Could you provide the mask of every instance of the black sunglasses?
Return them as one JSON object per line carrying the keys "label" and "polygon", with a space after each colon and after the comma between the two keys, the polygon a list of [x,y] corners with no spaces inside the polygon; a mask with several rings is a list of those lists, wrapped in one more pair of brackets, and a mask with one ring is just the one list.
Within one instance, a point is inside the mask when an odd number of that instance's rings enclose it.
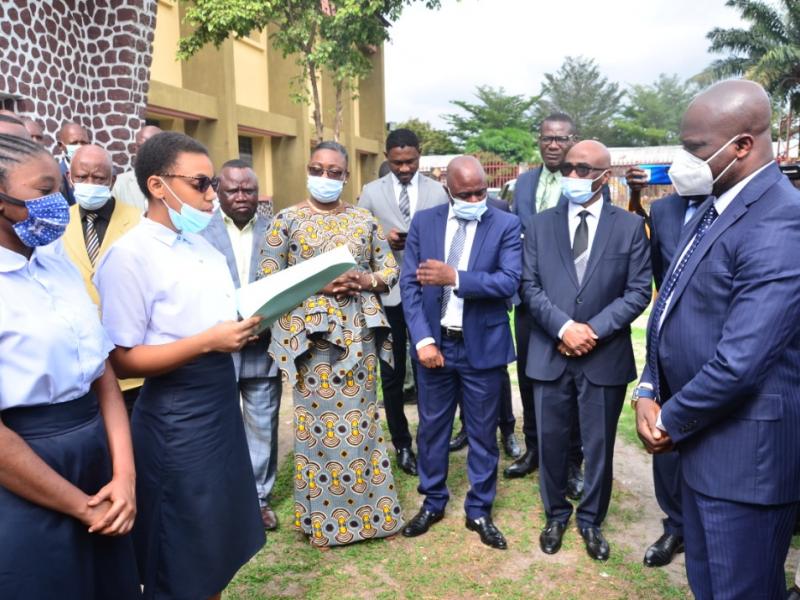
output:
{"label": "black sunglasses", "polygon": [[579,163],[575,164],[567,162],[560,164],[559,170],[563,177],[568,177],[574,170],[579,177],[583,178],[595,171],[605,171],[609,168],[598,168],[586,163]]}
{"label": "black sunglasses", "polygon": [[177,174],[166,173],[161,176],[164,177],[174,177],[194,181],[191,185],[201,193],[205,193],[211,187],[216,193],[219,189],[220,181],[218,177],[214,177],[210,178],[206,175],[194,176],[189,176]]}
{"label": "black sunglasses", "polygon": [[318,165],[308,165],[307,170],[308,174],[315,177],[321,177],[325,173],[328,178],[336,180],[343,180],[348,172],[337,169],[327,169]]}

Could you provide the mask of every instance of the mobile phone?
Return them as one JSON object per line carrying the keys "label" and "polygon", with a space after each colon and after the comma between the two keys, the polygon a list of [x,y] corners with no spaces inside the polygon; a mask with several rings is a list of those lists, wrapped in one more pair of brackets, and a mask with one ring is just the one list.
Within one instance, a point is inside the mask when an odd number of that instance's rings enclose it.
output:
{"label": "mobile phone", "polygon": [[406,238],[408,234],[408,232],[406,231],[397,231],[397,235],[401,238]]}

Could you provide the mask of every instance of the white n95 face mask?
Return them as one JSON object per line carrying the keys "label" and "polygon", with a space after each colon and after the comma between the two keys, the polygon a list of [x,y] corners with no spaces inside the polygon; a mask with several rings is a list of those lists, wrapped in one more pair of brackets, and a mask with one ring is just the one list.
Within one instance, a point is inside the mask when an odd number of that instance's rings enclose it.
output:
{"label": "white n95 face mask", "polygon": [[731,161],[715,179],[708,163],[722,152],[724,148],[739,138],[741,134],[737,134],[719,148],[712,156],[705,160],[699,158],[684,149],[680,149],[668,172],[671,181],[680,196],[706,196],[711,194],[714,185],[738,159],[738,157]]}

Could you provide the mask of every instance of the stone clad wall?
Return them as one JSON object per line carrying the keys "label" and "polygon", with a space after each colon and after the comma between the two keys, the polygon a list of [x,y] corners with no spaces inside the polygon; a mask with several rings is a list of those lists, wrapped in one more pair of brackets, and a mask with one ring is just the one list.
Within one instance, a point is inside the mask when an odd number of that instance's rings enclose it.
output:
{"label": "stone clad wall", "polygon": [[63,121],[73,120],[90,130],[92,141],[104,147],[112,154],[115,164],[122,169],[128,168],[134,133],[142,126],[147,97],[158,0],[5,0],[0,5],[0,94],[15,97],[4,101],[5,107],[41,122],[54,144],[56,132]]}

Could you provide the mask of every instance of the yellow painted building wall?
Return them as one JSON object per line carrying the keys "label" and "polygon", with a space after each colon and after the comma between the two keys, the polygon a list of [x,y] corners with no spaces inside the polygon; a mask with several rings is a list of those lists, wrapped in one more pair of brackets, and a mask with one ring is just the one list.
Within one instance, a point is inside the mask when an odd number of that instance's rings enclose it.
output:
{"label": "yellow painted building wall", "polygon": [[[305,199],[306,166],[313,137],[309,106],[294,103],[291,99],[291,82],[300,73],[293,57],[285,58],[271,46],[266,32],[254,32],[244,40],[229,39],[218,48],[206,47],[186,62],[175,61],[178,40],[191,31],[183,21],[185,6],[179,0],[158,0],[158,7],[147,117],[167,129],[186,132],[206,145],[217,168],[230,159],[239,157],[240,138],[250,138],[253,167],[259,178],[261,195],[272,197],[276,211]],[[360,83],[356,99],[345,98],[344,119],[340,139],[350,154],[351,178],[345,189],[345,199],[354,202],[364,184],[376,178],[385,139],[385,110],[383,56],[381,48],[371,57],[373,73]],[[321,79],[322,99],[326,123],[331,123],[335,106],[333,86],[327,76]],[[326,128],[325,137],[332,137],[332,131]]]}

